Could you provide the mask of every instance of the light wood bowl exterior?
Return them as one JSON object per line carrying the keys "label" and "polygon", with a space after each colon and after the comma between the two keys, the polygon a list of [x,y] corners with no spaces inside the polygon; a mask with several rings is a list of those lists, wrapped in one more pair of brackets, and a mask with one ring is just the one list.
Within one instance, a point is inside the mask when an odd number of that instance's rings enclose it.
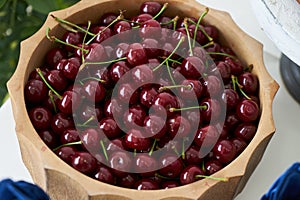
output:
{"label": "light wood bowl exterior", "polygon": [[[242,31],[233,21],[228,13],[210,9],[209,14],[204,18],[207,23],[217,26],[227,46],[231,47],[245,65],[254,64],[253,72],[258,76],[260,83],[259,95],[261,104],[261,117],[256,135],[246,149],[234,161],[213,176],[228,178],[228,182],[217,181],[209,179],[204,179],[188,185],[168,190],[140,191],[113,186],[100,182],[82,174],[65,163],[48,148],[40,138],[31,123],[26,110],[24,98],[24,86],[28,79],[30,72],[43,63],[43,59],[46,53],[53,45],[45,36],[45,31],[48,26],[52,29],[51,35],[62,36],[63,29],[50,15],[40,30],[31,37],[21,43],[21,53],[17,69],[8,84],[16,126],[16,131],[19,142],[23,160],[35,183],[42,187],[50,196],[52,200],[105,200],[129,200],[133,199],[140,200],[190,200],[194,199],[205,200],[225,200],[232,199],[242,191],[248,179],[259,162],[275,130],[272,114],[272,103],[279,86],[269,75],[263,63],[263,50],[262,45]],[[90,20],[96,22],[100,15],[106,12],[127,9],[126,16],[130,13],[137,13],[139,6],[144,0],[104,0],[98,1],[84,0],[64,10],[51,13],[56,16],[77,23],[82,23]],[[162,0],[170,3],[167,12],[197,17],[204,11],[205,7],[192,0]]]}

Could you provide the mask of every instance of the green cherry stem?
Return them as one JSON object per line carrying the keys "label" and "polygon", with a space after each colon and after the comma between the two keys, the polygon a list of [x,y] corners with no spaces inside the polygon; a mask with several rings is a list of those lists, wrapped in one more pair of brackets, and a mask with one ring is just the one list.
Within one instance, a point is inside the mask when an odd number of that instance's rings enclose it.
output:
{"label": "green cherry stem", "polygon": [[206,44],[201,47],[204,48],[205,48],[213,45],[214,43],[214,41],[211,41]]}
{"label": "green cherry stem", "polygon": [[107,161],[108,161],[108,157],[107,153],[103,140],[100,140],[100,144],[102,148],[103,153]]}
{"label": "green cherry stem", "polygon": [[[87,31],[84,36],[81,48],[81,52],[82,56],[81,54],[82,62],[83,64],[85,61],[84,55],[85,51],[84,53],[85,48],[84,50],[85,45],[85,41],[87,36]],[[91,23],[92,22],[88,21],[88,25],[87,30],[89,30],[91,25]]]}
{"label": "green cherry stem", "polygon": [[205,10],[198,19],[197,23],[196,24],[195,30],[194,31],[194,35],[192,47],[195,47],[195,43],[198,29],[202,20],[207,14],[209,12],[209,8],[206,7]]}
{"label": "green cherry stem", "polygon": [[102,65],[114,63],[120,61],[126,60],[127,58],[128,57],[123,57],[115,60],[100,62],[86,62],[81,65],[79,71],[80,71],[87,65]]}
{"label": "green cherry stem", "polygon": [[197,175],[194,177],[199,178],[205,178],[214,180],[219,181],[227,182],[228,180],[228,178],[222,178],[210,176],[202,175]]}
{"label": "green cherry stem", "polygon": [[185,159],[185,139],[183,139],[182,144],[182,151],[181,155],[182,159]]}
{"label": "green cherry stem", "polygon": [[239,84],[238,79],[236,76],[232,75],[231,78],[233,86],[233,88],[236,92],[237,88],[238,88],[241,93],[246,99],[251,100],[251,98],[242,90],[243,86]]}
{"label": "green cherry stem", "polygon": [[101,83],[105,83],[105,81],[101,79],[94,77],[89,77],[82,79],[79,81],[83,82],[87,80],[93,80],[97,81]]}
{"label": "green cherry stem", "polygon": [[54,99],[52,90],[49,90],[48,95],[50,99],[52,105],[54,109],[54,112],[57,113],[57,109]]}
{"label": "green cherry stem", "polygon": [[[82,48],[78,46],[74,45],[70,43],[66,43],[66,42],[61,40],[54,36],[50,36],[49,33],[51,29],[48,27],[46,30],[46,37],[51,41],[52,41],[68,46],[73,47],[73,48],[81,50]],[[85,53],[89,52],[87,51],[89,50],[85,50],[84,48]]]}
{"label": "green cherry stem", "polygon": [[168,6],[168,3],[164,3],[163,7],[161,9],[152,19],[156,19],[158,17],[165,11]]}
{"label": "green cherry stem", "polygon": [[62,147],[70,146],[83,144],[82,143],[81,139],[80,141],[72,142],[64,144],[61,145],[53,149],[53,151],[55,151]]}
{"label": "green cherry stem", "polygon": [[54,89],[47,81],[39,68],[36,68],[36,71],[43,81],[52,92],[53,92],[61,101],[62,97],[59,93],[54,90]]}
{"label": "green cherry stem", "polygon": [[171,53],[166,59],[153,69],[154,72],[160,68],[163,64],[169,60],[178,49],[179,47],[185,39],[185,37],[181,37],[181,38],[178,43],[177,45]]}
{"label": "green cherry stem", "polygon": [[175,22],[173,21],[178,21],[179,17],[177,16],[174,17],[174,18],[166,22],[162,23],[159,24],[162,25],[167,25],[173,23]]}
{"label": "green cherry stem", "polygon": [[190,34],[188,28],[187,18],[184,18],[184,23],[183,21],[186,32],[188,40],[189,47],[190,51],[188,52],[190,52],[190,56],[193,56],[193,52],[191,40]]}
{"label": "green cherry stem", "polygon": [[79,30],[92,36],[94,36],[96,35],[92,33],[87,30],[86,30],[83,28],[75,24],[70,22],[54,16],[55,15],[51,15],[51,17],[52,17],[61,24],[65,24],[65,25],[73,27]]}
{"label": "green cherry stem", "polygon": [[203,106],[194,106],[182,108],[169,108],[169,110],[170,112],[183,111],[194,109],[205,109],[203,110],[207,109],[207,106],[205,105]]}
{"label": "green cherry stem", "polygon": [[150,151],[148,155],[151,156],[155,148],[157,143],[157,139],[155,139],[152,146]]}
{"label": "green cherry stem", "polygon": [[237,57],[226,53],[218,52],[207,52],[207,54],[212,55],[219,55],[229,57],[235,60],[237,60]]}
{"label": "green cherry stem", "polygon": [[173,85],[176,85],[175,81],[172,75],[169,64],[169,61],[167,61],[166,64],[168,73],[170,78]]}
{"label": "green cherry stem", "polygon": [[93,117],[92,115],[88,120],[83,123],[82,126],[85,126],[96,118],[94,116]]}
{"label": "green cherry stem", "polygon": [[192,85],[174,85],[172,86],[163,86],[159,88],[159,92],[161,92],[168,89],[181,88],[192,89]]}
{"label": "green cherry stem", "polygon": [[174,180],[174,179],[160,175],[159,173],[155,173],[155,177],[156,177],[166,180]]}
{"label": "green cherry stem", "polygon": [[180,156],[180,155],[176,147],[174,145],[172,148],[176,155],[179,156]]}

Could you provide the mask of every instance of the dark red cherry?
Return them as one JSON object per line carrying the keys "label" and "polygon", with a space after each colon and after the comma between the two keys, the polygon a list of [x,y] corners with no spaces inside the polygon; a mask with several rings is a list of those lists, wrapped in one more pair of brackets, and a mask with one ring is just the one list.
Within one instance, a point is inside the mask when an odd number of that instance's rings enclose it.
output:
{"label": "dark red cherry", "polygon": [[67,114],[71,114],[79,107],[81,99],[81,97],[75,92],[67,90],[63,93],[62,97],[58,103],[58,109],[63,113]]}
{"label": "dark red cherry", "polygon": [[[221,47],[220,44],[219,44],[216,42],[215,42],[211,45],[210,45],[204,49],[208,52],[212,52],[212,53],[216,52],[220,52],[221,51]],[[218,54],[210,54],[211,58],[212,58],[216,61],[217,59],[218,61],[220,56]]]}
{"label": "dark red cherry", "polygon": [[170,154],[168,154],[162,156],[159,161],[159,166],[161,166],[159,173],[164,176],[171,178],[174,178],[178,176],[181,172],[184,166],[183,162],[182,161],[178,156]]}
{"label": "dark red cherry", "polygon": [[97,43],[91,43],[89,46],[89,51],[85,57],[85,62],[100,62],[106,60],[106,56],[107,56],[104,48],[101,44]]}
{"label": "dark red cherry", "polygon": [[211,25],[206,25],[204,28],[204,29],[209,36],[213,38],[214,41],[217,41],[219,37],[219,32],[217,28],[215,26]]}
{"label": "dark red cherry", "polygon": [[61,134],[67,129],[69,128],[73,128],[74,126],[74,122],[71,116],[68,115],[63,113],[57,113],[57,114],[53,116],[51,123],[51,127],[54,132],[60,135]]}
{"label": "dark red cherry", "polygon": [[184,161],[189,164],[200,165],[200,164],[202,160],[201,156],[200,155],[200,148],[198,146],[194,145],[191,146],[186,150],[185,155]]}
{"label": "dark red cherry", "polygon": [[150,20],[143,22],[140,26],[139,33],[142,38],[152,38],[156,39],[161,37],[161,27],[159,22],[153,19],[150,19]]}
{"label": "dark red cherry", "polygon": [[123,146],[123,142],[122,138],[119,137],[119,138],[114,139],[107,142],[106,145],[106,150],[109,155],[110,155],[115,152],[122,150],[125,150],[125,147]]}
{"label": "dark red cherry", "polygon": [[110,166],[113,170],[113,173],[117,175],[118,176],[124,176],[128,173],[126,172],[130,172],[132,165],[132,159],[128,153],[119,151],[117,151],[113,153],[112,154],[109,158],[109,162]]}
{"label": "dark red cherry", "polygon": [[118,88],[118,98],[120,101],[121,102],[129,104],[134,104],[138,103],[139,97],[139,91],[137,90],[135,90],[134,84],[125,82],[125,83],[120,84]]}
{"label": "dark red cherry", "polygon": [[140,12],[142,13],[146,13],[151,15],[154,16],[161,10],[162,6],[160,3],[156,2],[152,2],[148,1],[149,2],[144,2],[140,7]]}
{"label": "dark red cherry", "polygon": [[113,53],[113,57],[115,56],[117,58],[121,58],[127,55],[128,51],[129,44],[125,43],[119,43],[115,48],[113,52],[115,53]]}
{"label": "dark red cherry", "polygon": [[149,179],[142,179],[138,180],[134,185],[133,188],[139,190],[154,190],[159,189],[159,184],[153,180]]}
{"label": "dark red cherry", "polygon": [[99,43],[100,43],[109,38],[112,36],[113,36],[113,32],[109,27],[105,26],[97,26],[92,29],[92,33],[97,34],[96,38],[94,40]]}
{"label": "dark red cherry", "polygon": [[133,186],[138,180],[138,179],[137,175],[128,173],[129,174],[124,175],[126,176],[118,177],[117,182],[118,186],[126,188],[133,188]]}
{"label": "dark red cherry", "polygon": [[239,96],[237,92],[235,90],[231,89],[225,89],[223,93],[222,94],[222,100],[223,100],[225,104],[226,102],[226,107],[227,111],[229,111],[234,110],[236,106],[239,101]]}
{"label": "dark red cherry", "polygon": [[210,97],[215,97],[220,94],[223,90],[223,82],[218,77],[213,75],[210,75],[206,77],[205,76],[203,84],[205,88],[206,92],[206,95]]}
{"label": "dark red cherry", "polygon": [[[82,44],[84,35],[82,34],[84,33],[78,32],[67,31],[63,36],[63,41],[64,41],[68,44],[69,44],[77,46],[78,44]],[[69,46],[70,45],[65,45],[64,47],[67,51],[72,52],[74,50],[73,47]]]}
{"label": "dark red cherry", "polygon": [[85,174],[89,175],[95,172],[95,171],[97,167],[97,163],[95,158],[90,154],[86,152],[76,152],[74,156],[72,157],[71,164],[73,168]]}
{"label": "dark red cherry", "polygon": [[176,97],[167,92],[163,92],[156,95],[153,101],[153,107],[157,113],[162,113],[166,112],[170,115],[171,114],[170,109],[171,108],[178,108],[178,102]]}
{"label": "dark red cherry", "polygon": [[205,175],[205,172],[199,167],[195,165],[190,165],[186,167],[182,170],[182,171],[180,175],[180,181],[181,185],[186,185],[190,183],[192,183],[202,178],[197,177],[197,175]]}
{"label": "dark red cherry", "polygon": [[80,136],[83,146],[89,151],[94,153],[95,152],[100,148],[100,140],[103,139],[103,134],[102,134],[97,130],[93,128],[89,128],[84,130],[80,133]]}
{"label": "dark red cherry", "polygon": [[152,105],[155,97],[158,93],[158,89],[155,87],[150,86],[148,87],[143,87],[142,91],[140,93],[140,100],[141,104],[147,107],[148,108]]}
{"label": "dark red cherry", "polygon": [[150,148],[151,144],[151,140],[148,138],[146,138],[140,130],[132,129],[127,132],[125,137],[123,141],[123,144],[126,148],[134,150],[134,149],[139,150],[147,150]]}
{"label": "dark red cherry", "polygon": [[164,136],[167,130],[165,123],[165,120],[164,120],[160,117],[156,115],[150,115],[145,118],[144,123],[145,130],[147,134],[147,136],[152,137],[156,139],[158,139]]}
{"label": "dark red cherry", "polygon": [[203,91],[203,87],[200,81],[198,80],[191,80],[185,79],[187,80],[183,80],[180,85],[186,86],[190,86],[192,88],[181,87],[179,91],[179,94],[182,98],[194,100],[197,98],[201,98],[199,97],[201,96]]}
{"label": "dark red cherry", "polygon": [[143,64],[138,66],[137,66],[133,68],[131,72],[132,74],[132,78],[137,86],[142,86],[143,84],[152,83],[152,82],[154,78],[153,72],[149,66],[145,64]]}
{"label": "dark red cherry", "polygon": [[77,150],[74,146],[67,146],[63,147],[58,148],[60,149],[55,150],[55,154],[60,158],[66,162],[66,163],[71,164],[72,159],[75,154],[76,154]]}
{"label": "dark red cherry", "polygon": [[236,149],[233,143],[229,140],[222,140],[218,141],[213,150],[214,156],[220,162],[225,164],[230,162],[235,158],[236,154]]}
{"label": "dark red cherry", "polygon": [[97,168],[96,173],[94,176],[95,179],[102,182],[110,184],[115,184],[116,180],[115,176],[113,174],[110,169],[104,166],[101,166]]}
{"label": "dark red cherry", "polygon": [[47,146],[52,149],[58,146],[59,145],[59,141],[57,136],[53,131],[49,130],[42,130],[38,132],[38,133],[40,137]]}
{"label": "dark red cherry", "polygon": [[248,144],[241,138],[232,138],[231,141],[234,145],[235,146],[237,155],[241,154],[243,150],[247,147]]}
{"label": "dark red cherry", "polygon": [[211,125],[207,125],[209,126],[205,126],[197,130],[196,135],[194,141],[198,146],[204,149],[206,149],[210,151],[215,145],[217,142],[220,135],[219,131],[218,130],[215,126]]}
{"label": "dark red cherry", "polygon": [[145,13],[141,13],[143,14],[140,14],[137,16],[132,17],[131,19],[132,23],[133,21],[132,26],[140,25],[140,24],[153,18],[153,16],[149,14]]}
{"label": "dark red cherry", "polygon": [[204,71],[205,67],[204,63],[203,62],[199,57],[191,56],[186,58],[185,58],[181,65],[181,70],[179,71],[183,74],[182,75],[189,79],[199,79],[202,75]]}
{"label": "dark red cherry", "polygon": [[148,58],[157,58],[157,57],[159,54],[159,43],[156,39],[150,38],[146,38],[141,42],[143,43],[141,43],[146,53]]}
{"label": "dark red cherry", "polygon": [[229,65],[227,65],[229,64],[223,61],[219,61],[221,62],[218,62],[217,67],[218,72],[222,78],[223,82],[226,84],[230,81],[231,77],[231,69]]}
{"label": "dark red cherry", "polygon": [[90,103],[84,103],[80,109],[80,111],[77,111],[76,114],[79,113],[79,118],[80,122],[84,123],[89,120],[93,117],[93,120],[100,120],[103,116],[104,112],[102,106],[96,105],[90,105]]}
{"label": "dark red cherry", "polygon": [[63,49],[56,47],[53,48],[49,51],[48,52],[46,55],[46,61],[49,66],[54,67],[60,60],[65,58],[67,57],[66,53]]}
{"label": "dark red cherry", "polygon": [[158,18],[158,20],[160,23],[162,28],[170,29],[173,30],[174,24],[173,22],[169,23],[172,19],[170,17],[164,16],[162,16]]}
{"label": "dark red cherry", "polygon": [[250,142],[254,136],[256,132],[256,125],[252,123],[242,123],[238,125],[235,129],[234,134],[235,136],[244,140],[247,142]]}
{"label": "dark red cherry", "polygon": [[240,75],[243,71],[243,67],[240,61],[239,60],[235,60],[229,57],[226,57],[225,59],[225,63],[226,63],[230,66],[230,70],[232,74],[236,76]]}
{"label": "dark red cherry", "polygon": [[132,43],[134,44],[130,44],[128,48],[127,61],[130,65],[134,66],[141,65],[147,63],[148,60],[147,57],[145,50],[143,48],[142,44],[138,43]]}
{"label": "dark red cherry", "polygon": [[222,163],[217,160],[210,160],[206,162],[205,163],[205,171],[207,175],[211,175],[218,171],[222,169],[223,167]]}
{"label": "dark red cherry", "polygon": [[71,57],[73,58],[69,58],[63,66],[62,71],[64,76],[69,79],[74,81],[76,78],[79,71],[79,70],[81,63],[80,59],[77,57]]}
{"label": "dark red cherry", "polygon": [[176,181],[163,181],[165,182],[161,183],[161,188],[164,189],[169,189],[174,188],[180,186],[180,184]]}
{"label": "dark red cherry", "polygon": [[231,112],[227,113],[225,120],[225,126],[230,130],[234,130],[236,126],[240,123],[240,121],[235,112]]}
{"label": "dark red cherry", "polygon": [[253,94],[257,92],[258,88],[258,80],[257,76],[252,73],[248,72],[246,72],[238,76],[238,81],[241,86],[242,86],[242,90],[247,94]]}
{"label": "dark red cherry", "polygon": [[201,59],[201,60],[205,60],[204,61],[208,59],[207,56],[208,56],[206,50],[201,47],[197,46],[193,48],[193,55]]}
{"label": "dark red cherry", "polygon": [[129,129],[133,128],[137,126],[142,126],[144,125],[144,121],[146,116],[146,113],[145,108],[138,104],[137,105],[133,105],[129,108],[128,112],[125,112],[124,115],[124,125]]}
{"label": "dark red cherry", "polygon": [[65,144],[75,142],[80,140],[79,134],[77,130],[78,129],[72,128],[68,128],[70,129],[66,129],[60,136],[60,142],[61,144]]}
{"label": "dark red cherry", "polygon": [[110,117],[114,118],[119,116],[123,116],[124,110],[123,106],[122,105],[117,99],[113,98],[111,99],[106,101],[105,105],[104,106],[104,113],[106,117]]}
{"label": "dark red cherry", "polygon": [[125,21],[117,21],[119,22],[115,23],[113,29],[115,34],[119,34],[129,30],[131,30],[131,26],[129,22]]}
{"label": "dark red cherry", "polygon": [[102,15],[100,19],[100,23],[104,25],[104,26],[108,26],[110,24],[118,17],[115,13],[106,13]]}
{"label": "dark red cherry", "polygon": [[221,116],[222,110],[220,103],[215,99],[208,98],[204,98],[200,103],[199,105],[202,107],[207,107],[200,110],[201,114],[201,119],[203,119],[206,123],[218,121],[220,116]]}
{"label": "dark red cherry", "polygon": [[27,103],[32,103],[34,104],[42,102],[46,97],[47,99],[48,93],[48,89],[44,82],[40,80],[36,80],[32,79],[26,83],[24,91],[25,97],[25,99]]}
{"label": "dark red cherry", "polygon": [[103,85],[98,81],[92,80],[90,80],[85,82],[83,87],[84,91],[84,95],[88,100],[92,102],[97,103],[101,101],[105,98],[105,91],[106,91]]}
{"label": "dark red cherry", "polygon": [[29,112],[29,116],[32,124],[33,124],[34,128],[39,130],[44,129],[46,129],[50,127],[52,117],[52,113],[47,109],[39,106],[40,107],[35,107],[30,110]]}
{"label": "dark red cherry", "polygon": [[180,115],[172,115],[167,122],[167,126],[168,132],[169,133],[171,137],[175,137],[175,136],[180,138],[185,137],[189,135],[191,129],[191,125],[188,120],[184,117]]}
{"label": "dark red cherry", "polygon": [[68,82],[65,76],[64,76],[62,71],[54,70],[52,70],[47,73],[46,78],[47,81],[54,89],[55,90],[59,92],[59,91],[63,91],[67,86]]}
{"label": "dark red cherry", "polygon": [[147,154],[138,154],[134,159],[134,167],[135,173],[141,173],[143,177],[148,176],[154,175],[153,174],[153,173],[157,168],[157,162],[154,157],[152,157]]}
{"label": "dark red cherry", "polygon": [[109,70],[110,76],[112,80],[116,83],[118,82],[121,77],[129,71],[131,67],[127,62],[123,61],[119,61],[119,62],[114,63]]}
{"label": "dark red cherry", "polygon": [[119,128],[117,123],[116,122],[113,118],[107,117],[109,118],[102,118],[100,122],[99,123],[99,127],[108,138],[116,138],[116,137],[120,136],[121,132],[120,128]]}
{"label": "dark red cherry", "polygon": [[257,104],[254,101],[245,99],[243,100],[241,100],[236,107],[236,113],[239,119],[245,122],[252,122],[256,120],[258,118],[259,114],[259,108]]}

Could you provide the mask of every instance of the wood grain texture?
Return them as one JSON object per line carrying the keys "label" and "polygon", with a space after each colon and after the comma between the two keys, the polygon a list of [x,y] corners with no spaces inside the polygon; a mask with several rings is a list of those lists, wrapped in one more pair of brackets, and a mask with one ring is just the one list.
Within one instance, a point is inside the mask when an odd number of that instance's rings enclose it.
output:
{"label": "wood grain texture", "polygon": [[[243,153],[227,166],[213,175],[216,177],[224,177],[228,178],[228,182],[224,182],[208,179],[204,179],[188,185],[168,190],[146,191],[139,191],[117,187],[99,182],[84,175],[75,170],[59,159],[42,141],[32,126],[26,111],[24,99],[24,85],[28,78],[30,72],[36,67],[42,64],[43,57],[53,44],[46,39],[45,34],[46,27],[50,27],[52,30],[51,34],[59,36],[62,34],[62,28],[49,16],[42,28],[35,35],[21,43],[21,53],[19,63],[15,73],[8,83],[9,92],[10,92],[14,116],[16,123],[16,130],[22,153],[23,160],[35,182],[48,192],[52,200],[76,199],[89,200],[131,200],[135,199],[152,200],[189,200],[200,199],[198,200],[217,199],[228,200],[234,198],[243,188],[255,168],[261,159],[267,145],[275,130],[272,114],[272,102],[279,85],[270,77],[263,63],[262,49],[262,45],[242,31],[233,21],[229,14],[219,11],[211,9],[209,13],[205,18],[205,22],[217,26],[221,33],[222,37],[222,41],[232,48],[245,65],[254,64],[254,72],[258,77],[260,81],[261,118],[256,135]],[[143,0],[104,0],[98,1],[88,0],[84,0],[67,9],[51,13],[56,16],[65,19],[70,20],[76,23],[82,23],[88,20],[95,21],[99,16],[105,12],[121,9],[126,9],[128,13],[136,13]],[[170,6],[166,12],[197,17],[204,11],[205,7],[192,0],[167,0],[159,2],[169,2]]]}

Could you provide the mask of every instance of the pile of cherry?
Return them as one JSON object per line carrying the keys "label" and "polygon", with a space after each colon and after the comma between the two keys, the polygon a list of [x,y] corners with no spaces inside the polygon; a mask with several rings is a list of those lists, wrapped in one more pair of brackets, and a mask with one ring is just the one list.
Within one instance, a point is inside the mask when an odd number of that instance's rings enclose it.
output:
{"label": "pile of cherry", "polygon": [[212,175],[234,160],[247,146],[255,135],[260,114],[258,94],[258,77],[251,72],[253,66],[243,66],[231,50],[219,43],[219,33],[216,27],[204,23],[203,19],[209,10],[204,10],[198,19],[164,15],[168,5],[155,2],[145,2],[140,6],[140,15],[125,19],[126,12],[104,14],[99,17],[98,24],[87,23],[78,25],[53,16],[66,30],[61,39],[51,35],[51,29],[47,30],[47,38],[56,44],[46,55],[44,64],[31,73],[24,90],[27,109],[32,123],[42,140],[63,160],[74,168],[90,177],[109,184],[141,190],[166,189],[188,184],[204,178],[208,178],[226,181],[226,177],[216,177]]}

